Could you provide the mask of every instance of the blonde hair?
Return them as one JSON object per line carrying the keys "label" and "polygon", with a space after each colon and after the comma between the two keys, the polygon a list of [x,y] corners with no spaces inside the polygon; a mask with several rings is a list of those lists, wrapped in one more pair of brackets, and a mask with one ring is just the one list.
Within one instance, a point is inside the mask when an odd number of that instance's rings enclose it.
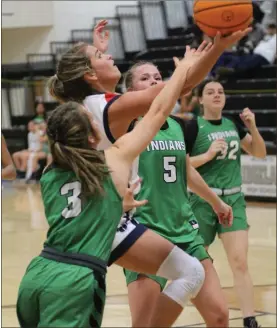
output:
{"label": "blonde hair", "polygon": [[109,172],[105,162],[104,154],[101,152],[91,148],[88,139],[90,135],[96,137],[97,133],[93,130],[88,117],[81,105],[75,102],[68,102],[57,107],[52,113],[48,120],[47,131],[47,135],[49,142],[50,149],[53,159],[53,163],[66,170],[72,170],[81,183],[83,192],[88,194],[103,193],[103,183]]}
{"label": "blonde hair", "polygon": [[123,82],[124,87],[128,90],[128,89],[133,88],[133,74],[137,68],[142,66],[145,65],[151,65],[156,67],[152,62],[148,61],[139,61],[130,67],[128,71],[124,74],[124,84]]}
{"label": "blonde hair", "polygon": [[72,101],[81,102],[84,98],[92,93],[92,89],[90,85],[83,79],[85,73],[93,72],[91,65],[90,59],[87,55],[86,51],[87,51],[88,44],[81,42],[74,46],[63,55],[59,62],[57,66],[57,73],[49,79],[48,84],[48,88],[51,95],[56,99],[61,102]]}

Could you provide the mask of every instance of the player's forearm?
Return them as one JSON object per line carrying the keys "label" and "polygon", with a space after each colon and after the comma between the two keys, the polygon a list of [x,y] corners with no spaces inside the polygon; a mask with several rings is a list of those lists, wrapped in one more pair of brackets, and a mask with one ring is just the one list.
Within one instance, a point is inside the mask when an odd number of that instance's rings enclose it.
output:
{"label": "player's forearm", "polygon": [[255,126],[250,132],[252,137],[251,148],[251,155],[252,155],[258,158],[265,158],[266,156],[266,148],[265,143],[257,128]]}
{"label": "player's forearm", "polygon": [[187,86],[189,86],[188,92],[190,90],[191,90],[204,80],[205,78],[212,69],[223,52],[224,51],[220,48],[215,46],[213,46],[210,50],[193,65],[188,72],[187,77]]}
{"label": "player's forearm", "polygon": [[197,168],[205,164],[211,160],[208,154],[209,153],[205,153],[197,156],[190,157],[190,161],[191,165],[195,168]]}
{"label": "player's forearm", "polygon": [[187,176],[188,182],[188,186],[192,192],[196,194],[209,203],[212,207],[216,206],[216,204],[220,202],[220,198],[212,191],[198,172],[190,165],[189,164],[188,174],[188,178]]}

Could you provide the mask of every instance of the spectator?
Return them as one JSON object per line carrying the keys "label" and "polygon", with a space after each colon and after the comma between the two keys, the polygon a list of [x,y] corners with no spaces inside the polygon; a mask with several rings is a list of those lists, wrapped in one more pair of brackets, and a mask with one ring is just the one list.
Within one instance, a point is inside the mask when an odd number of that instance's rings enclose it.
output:
{"label": "spectator", "polygon": [[231,54],[227,57],[226,55],[224,58],[220,57],[218,61],[214,67],[212,71],[212,75],[218,74],[218,77],[222,77],[228,75],[236,78],[243,77],[250,75],[255,73],[255,70],[263,65],[273,64],[275,60],[276,56],[276,24],[270,24],[267,29],[267,32],[264,37],[257,45],[254,49],[252,54],[245,55],[239,56],[240,55]]}
{"label": "spectator", "polygon": [[[34,164],[41,158],[46,158],[45,154],[41,152],[42,146],[40,140],[40,132],[38,126],[33,122],[35,121],[30,121],[28,124],[28,149],[23,150],[18,152],[16,152],[12,155],[15,165],[17,169],[19,178],[24,178],[28,167],[28,162],[31,160]],[[37,165],[36,165],[32,165],[32,173],[37,170]]]}
{"label": "spectator", "polygon": [[276,20],[276,1],[272,0],[266,0],[261,4],[260,8],[263,12],[264,13],[264,17],[262,21],[263,26],[267,26],[269,24],[275,24]]}
{"label": "spectator", "polygon": [[36,124],[38,124],[46,122],[46,117],[45,108],[43,104],[44,103],[38,103],[36,109],[36,114],[34,118],[33,117],[33,122]]}
{"label": "spectator", "polygon": [[41,125],[41,132],[42,134],[40,138],[40,142],[42,143],[42,152],[45,153],[46,157],[46,164],[47,166],[51,164],[52,160],[52,156],[50,152],[48,140],[46,132],[46,127],[47,129],[46,123],[42,124]]}

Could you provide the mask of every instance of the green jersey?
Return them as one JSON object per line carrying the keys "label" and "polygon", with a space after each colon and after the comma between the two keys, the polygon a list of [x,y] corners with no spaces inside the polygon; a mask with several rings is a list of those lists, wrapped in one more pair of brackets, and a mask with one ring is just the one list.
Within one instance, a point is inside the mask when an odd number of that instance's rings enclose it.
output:
{"label": "green jersey", "polygon": [[104,183],[105,195],[84,196],[81,191],[81,184],[72,171],[66,171],[59,168],[51,167],[43,174],[41,181],[41,189],[45,212],[49,227],[46,240],[45,245],[56,249],[63,252],[80,253],[97,257],[105,261],[109,258],[114,237],[123,211],[122,206],[122,200],[109,176]]}
{"label": "green jersey", "polygon": [[241,152],[240,141],[246,134],[241,127],[229,119],[224,117],[220,120],[216,121],[208,121],[201,117],[197,117],[198,132],[194,144],[192,148],[191,157],[200,155],[208,151],[209,148],[214,141],[218,139],[224,139],[228,145],[223,152],[215,156],[212,160],[197,168],[198,171],[207,184],[212,188],[228,189],[241,186],[242,181],[241,172]]}
{"label": "green jersey", "polygon": [[183,130],[179,122],[172,118],[168,118],[166,123],[150,143],[147,148],[140,156],[138,174],[142,179],[142,185],[137,199],[147,199],[148,203],[144,206],[137,209],[134,215],[137,220],[164,237],[174,243],[184,243],[192,241],[198,233],[198,226],[188,201],[186,174],[186,147]]}

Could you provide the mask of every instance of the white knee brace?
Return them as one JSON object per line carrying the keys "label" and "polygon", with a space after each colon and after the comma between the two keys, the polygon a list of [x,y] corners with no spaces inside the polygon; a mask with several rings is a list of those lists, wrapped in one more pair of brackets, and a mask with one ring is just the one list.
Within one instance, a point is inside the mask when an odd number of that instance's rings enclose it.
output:
{"label": "white knee brace", "polygon": [[203,267],[201,263],[195,258],[189,255],[176,246],[171,250],[171,252],[161,265],[156,275],[163,277],[171,281],[171,283],[164,289],[163,293],[165,294],[176,302],[181,306],[184,307],[189,300],[197,295],[201,288],[203,284],[205,277],[205,272]]}

